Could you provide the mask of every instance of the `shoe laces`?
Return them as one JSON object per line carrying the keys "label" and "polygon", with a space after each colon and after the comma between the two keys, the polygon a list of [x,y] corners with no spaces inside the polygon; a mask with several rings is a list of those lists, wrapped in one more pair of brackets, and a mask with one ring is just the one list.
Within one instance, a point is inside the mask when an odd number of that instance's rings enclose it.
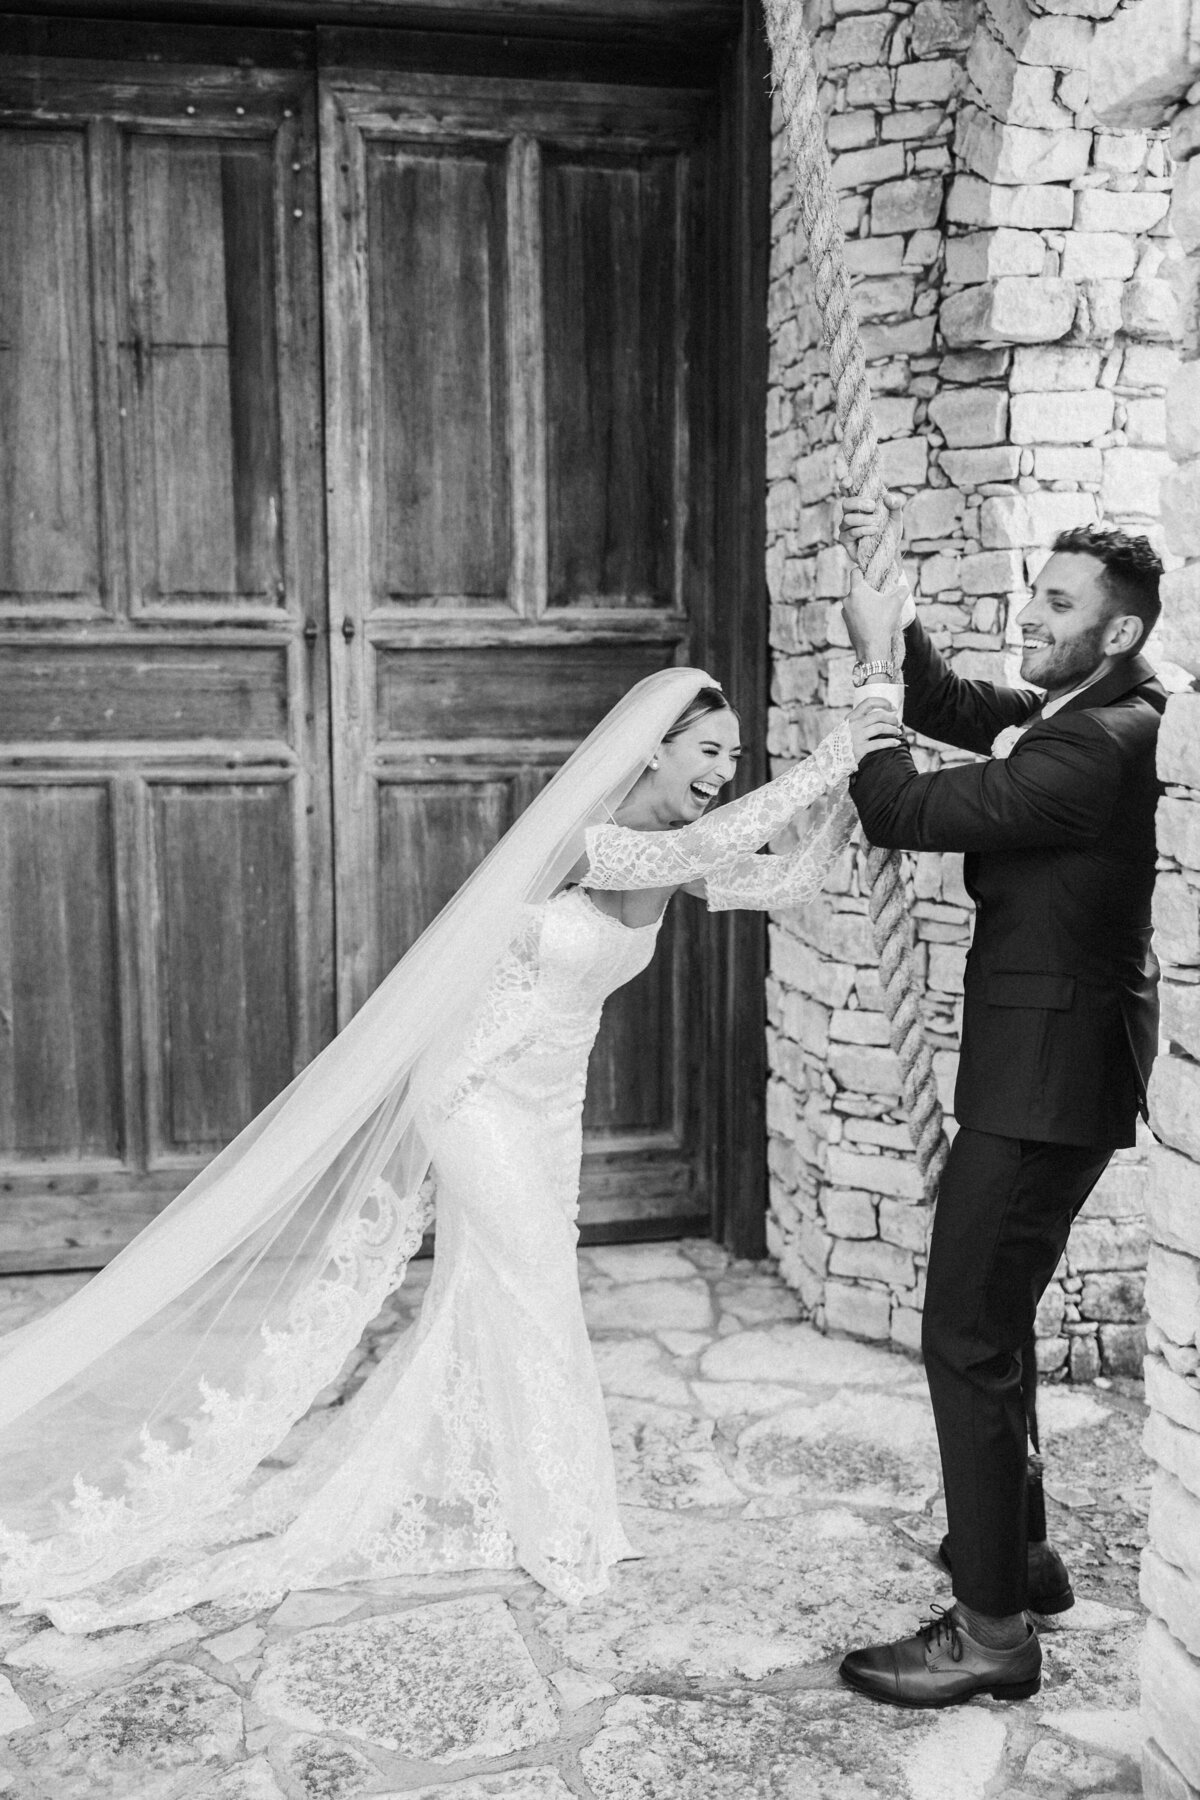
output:
{"label": "shoe laces", "polygon": [[929,1647],[940,1646],[944,1636],[949,1644],[951,1658],[955,1663],[962,1659],[963,1647],[957,1622],[952,1609],[947,1609],[936,1603],[931,1603],[932,1618],[922,1621],[918,1627],[918,1634]]}

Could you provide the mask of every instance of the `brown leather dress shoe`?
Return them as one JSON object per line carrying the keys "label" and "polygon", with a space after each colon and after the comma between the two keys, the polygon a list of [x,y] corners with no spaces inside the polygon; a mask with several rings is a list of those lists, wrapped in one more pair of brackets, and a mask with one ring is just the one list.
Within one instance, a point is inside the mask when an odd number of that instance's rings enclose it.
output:
{"label": "brown leather dress shoe", "polygon": [[[1070,1576],[1061,1556],[1046,1542],[1030,1544],[1028,1554],[1028,1609],[1043,1617],[1059,1614],[1073,1607],[1075,1600]],[[943,1537],[938,1552],[938,1560],[948,1572],[952,1572],[949,1535]]]}
{"label": "brown leather dress shoe", "polygon": [[874,1700],[908,1708],[936,1708],[962,1703],[982,1693],[999,1700],[1021,1700],[1037,1693],[1041,1684],[1041,1648],[1032,1626],[1024,1643],[1011,1650],[989,1649],[973,1640],[950,1613],[935,1605],[932,1620],[922,1623],[914,1637],[851,1652],[840,1665],[840,1677],[852,1688]]}

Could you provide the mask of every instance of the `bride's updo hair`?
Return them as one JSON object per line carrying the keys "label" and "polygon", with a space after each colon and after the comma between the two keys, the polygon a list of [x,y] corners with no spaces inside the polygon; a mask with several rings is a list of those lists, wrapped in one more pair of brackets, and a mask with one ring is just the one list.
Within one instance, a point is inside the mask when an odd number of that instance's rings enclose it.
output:
{"label": "bride's updo hair", "polygon": [[737,713],[721,690],[714,686],[703,686],[698,692],[664,735],[662,741],[667,744],[680,735],[698,720],[706,715],[728,709],[737,717]]}

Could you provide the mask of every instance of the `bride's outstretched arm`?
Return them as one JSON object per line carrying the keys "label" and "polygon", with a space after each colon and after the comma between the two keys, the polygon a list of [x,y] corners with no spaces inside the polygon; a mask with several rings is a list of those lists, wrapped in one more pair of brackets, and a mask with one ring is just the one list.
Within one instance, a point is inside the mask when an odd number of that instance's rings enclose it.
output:
{"label": "bride's outstretched arm", "polygon": [[797,813],[846,781],[857,765],[849,722],[843,722],[821,742],[812,756],[751,793],[678,830],[659,832],[637,830],[615,825],[591,826],[586,833],[587,868],[578,878],[585,887],[620,890],[682,886],[731,865],[761,847]]}
{"label": "bride's outstretched arm", "polygon": [[763,910],[796,906],[820,891],[832,867],[852,837],[859,816],[851,799],[842,797],[816,828],[806,835],[792,852],[781,855],[749,855],[710,875],[694,890],[705,898],[710,911],[733,910]]}

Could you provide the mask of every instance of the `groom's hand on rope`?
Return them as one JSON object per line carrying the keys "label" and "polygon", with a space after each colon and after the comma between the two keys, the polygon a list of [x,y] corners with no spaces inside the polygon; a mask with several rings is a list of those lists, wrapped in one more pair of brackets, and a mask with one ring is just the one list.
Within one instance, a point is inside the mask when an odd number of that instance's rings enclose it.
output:
{"label": "groom's hand on rope", "polygon": [[[876,520],[876,507],[866,502],[862,496],[848,495],[841,499],[841,521],[838,539],[853,557],[856,545],[874,532]],[[904,498],[902,494],[884,490],[882,497],[892,525],[898,555],[903,542],[904,525],[903,520]]]}
{"label": "groom's hand on rope", "polygon": [[857,658],[863,662],[889,659],[894,637],[901,628],[902,615],[911,595],[907,582],[902,578],[882,593],[870,586],[856,568],[851,574],[850,593],[841,603],[847,627]]}

